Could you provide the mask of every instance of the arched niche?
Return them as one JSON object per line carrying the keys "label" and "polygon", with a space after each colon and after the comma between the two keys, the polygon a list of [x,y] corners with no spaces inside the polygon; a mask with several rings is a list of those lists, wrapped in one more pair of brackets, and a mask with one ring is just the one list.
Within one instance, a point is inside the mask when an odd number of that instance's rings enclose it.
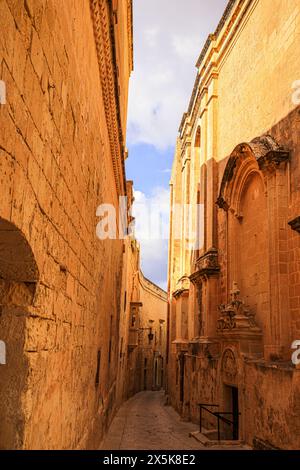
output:
{"label": "arched niche", "polygon": [[22,400],[25,389],[28,372],[28,363],[24,351],[26,318],[28,314],[28,308],[33,302],[39,275],[36,262],[30,246],[22,232],[11,222],[0,218],[0,340],[5,343],[6,357],[5,364],[0,365],[0,449],[18,449],[22,448],[23,443],[25,416],[23,411]]}
{"label": "arched niche", "polygon": [[267,188],[262,168],[266,161],[270,159],[280,161],[283,152],[275,141],[269,136],[264,136],[249,143],[239,144],[231,154],[226,165],[221,184],[217,204],[227,212],[227,292],[229,293],[234,281],[237,282],[243,300],[255,312],[257,325],[263,330],[265,340],[270,334],[270,319],[271,315],[270,292],[269,231]]}
{"label": "arched niche", "polygon": [[221,182],[217,205],[226,212],[225,223],[226,237],[225,256],[227,260],[224,272],[228,297],[233,278],[243,286],[239,286],[243,300],[248,301],[255,312],[258,325],[263,330],[264,346],[264,358],[274,360],[288,360],[290,356],[291,332],[290,326],[291,322],[287,300],[289,296],[289,288],[287,280],[288,251],[282,249],[280,242],[287,239],[288,224],[289,178],[288,170],[291,154],[289,149],[282,147],[268,134],[237,146],[229,157]]}
{"label": "arched niche", "polygon": [[206,165],[201,158],[201,128],[199,124],[195,130],[193,136],[192,154],[191,189],[191,202],[195,209],[193,209],[193,225],[192,225],[195,236],[195,247],[191,255],[192,256],[190,262],[194,264],[199,255],[199,250],[204,249],[203,245],[204,219],[204,207],[206,195]]}
{"label": "arched niche", "polygon": [[201,128],[202,127],[198,126],[195,134],[194,147],[197,151],[199,151],[200,154],[201,140]]}

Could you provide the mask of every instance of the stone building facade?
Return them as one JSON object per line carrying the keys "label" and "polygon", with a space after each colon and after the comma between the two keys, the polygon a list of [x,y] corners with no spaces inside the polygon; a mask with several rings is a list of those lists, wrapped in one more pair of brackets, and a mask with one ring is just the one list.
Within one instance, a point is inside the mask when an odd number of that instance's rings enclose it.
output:
{"label": "stone building facade", "polygon": [[0,168],[1,190],[0,213],[0,339],[6,343],[7,363],[0,366],[0,448],[53,449],[97,448],[117,407],[120,326],[124,240],[100,240],[96,237],[97,207],[104,202],[119,206],[119,196],[126,196],[126,184],[124,168],[128,87],[129,76],[133,66],[132,41],[132,6],[130,0],[23,1],[1,0],[0,75],[2,96],[6,89],[5,101],[1,96],[0,115]]}
{"label": "stone building facade", "polygon": [[145,390],[159,390],[165,387],[166,353],[167,323],[167,293],[144,277],[144,276],[139,268],[135,273],[133,296],[130,305],[129,332],[128,345],[127,367],[126,398],[132,397],[135,393]]}
{"label": "stone building facade", "polygon": [[[300,81],[300,2],[280,0],[230,0],[215,33],[209,36],[197,62],[197,75],[188,110],[181,121],[171,180],[171,208],[178,204],[191,204],[191,211],[185,206],[179,218],[174,209],[171,213],[171,231],[169,251],[169,290],[168,393],[172,404],[185,418],[199,421],[199,403],[214,405],[208,408],[212,411],[229,412],[234,425],[221,422],[222,436],[238,438],[257,448],[297,449],[300,445],[300,368],[291,362],[293,340],[300,339],[300,164],[299,89]],[[217,416],[203,411],[203,424],[206,429],[216,429]],[[191,246],[191,231],[196,233],[195,239],[198,243]]]}

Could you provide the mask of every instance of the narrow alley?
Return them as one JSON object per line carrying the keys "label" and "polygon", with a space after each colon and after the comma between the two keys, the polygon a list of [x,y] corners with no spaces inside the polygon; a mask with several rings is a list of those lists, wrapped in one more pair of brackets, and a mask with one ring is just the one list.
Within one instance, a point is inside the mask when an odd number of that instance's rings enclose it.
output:
{"label": "narrow alley", "polygon": [[137,394],[123,404],[113,421],[108,432],[107,436],[102,445],[101,450],[162,450],[166,449],[171,450],[206,450],[210,449],[219,450],[235,450],[249,450],[249,447],[240,445],[236,446],[213,446],[209,448],[205,447],[192,437],[190,437],[190,433],[198,430],[198,426],[190,422],[182,421],[180,417],[174,409],[170,406],[166,405],[166,397],[163,391],[145,391]]}
{"label": "narrow alley", "polygon": [[197,450],[250,450],[250,459],[264,451],[300,451],[300,0],[0,0],[0,463],[4,451],[65,451],[69,466],[69,451],[85,451],[86,460],[98,467],[104,454],[110,454],[109,464],[116,465],[120,454],[130,457],[130,451],[191,451],[195,460],[210,459],[209,452],[197,456]]}
{"label": "narrow alley", "polygon": [[107,436],[102,445],[102,450],[122,450],[126,449],[139,450],[172,449],[197,450],[202,445],[188,435],[197,429],[197,425],[188,422],[181,421],[179,415],[169,406],[165,406],[166,397],[163,392],[144,391],[146,392],[140,392],[123,404],[113,421]]}

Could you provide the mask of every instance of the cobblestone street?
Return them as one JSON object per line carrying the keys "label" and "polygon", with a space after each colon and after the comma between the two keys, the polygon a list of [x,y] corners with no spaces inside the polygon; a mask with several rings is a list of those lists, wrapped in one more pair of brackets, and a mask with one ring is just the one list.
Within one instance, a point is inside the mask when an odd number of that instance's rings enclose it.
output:
{"label": "cobblestone street", "polygon": [[198,429],[197,425],[181,421],[179,415],[169,406],[165,406],[165,397],[164,392],[158,392],[146,391],[139,393],[126,402],[121,408],[114,419],[110,428],[106,439],[103,444],[102,449],[107,450],[129,449],[136,450],[154,450],[171,449],[193,450],[202,448],[201,444],[189,436],[189,433]]}
{"label": "cobblestone street", "polygon": [[[189,433],[198,430],[198,426],[190,422],[184,422],[172,407],[164,405],[166,398],[163,392],[144,391],[139,393],[123,404],[113,421],[106,438],[102,446],[102,450],[209,450],[193,438],[189,437]],[[250,449],[247,446],[226,446],[226,449],[235,450]],[[219,447],[214,446],[209,448],[216,450],[220,449],[224,450],[224,445]]]}

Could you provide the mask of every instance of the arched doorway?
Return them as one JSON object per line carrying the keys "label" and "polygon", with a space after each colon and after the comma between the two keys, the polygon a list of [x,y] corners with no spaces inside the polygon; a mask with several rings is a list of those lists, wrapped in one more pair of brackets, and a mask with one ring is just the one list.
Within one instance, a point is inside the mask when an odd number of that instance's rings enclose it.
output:
{"label": "arched doorway", "polygon": [[231,348],[226,348],[222,355],[221,368],[221,386],[223,411],[228,414],[223,415],[223,417],[229,420],[222,423],[223,438],[227,439],[239,440],[239,433],[240,423],[239,384],[238,377],[239,373],[238,368],[238,363],[235,350]]}
{"label": "arched doorway", "polygon": [[4,342],[6,347],[6,357],[5,364],[0,365],[0,449],[17,449],[22,448],[23,442],[25,417],[23,411],[22,402],[28,371],[28,365],[24,350],[26,326],[26,318],[28,314],[28,307],[33,303],[38,277],[38,269],[31,248],[21,231],[12,223],[0,218],[0,340]]}

